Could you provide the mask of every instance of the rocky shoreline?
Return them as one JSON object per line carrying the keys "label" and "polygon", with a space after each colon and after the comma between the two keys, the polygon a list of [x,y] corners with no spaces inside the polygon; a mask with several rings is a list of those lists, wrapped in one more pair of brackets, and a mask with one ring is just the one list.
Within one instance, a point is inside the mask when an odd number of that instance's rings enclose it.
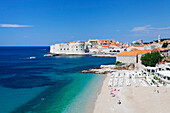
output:
{"label": "rocky shoreline", "polygon": [[82,73],[92,73],[101,74],[105,74],[109,73],[114,72],[117,70],[134,70],[134,66],[133,68],[132,64],[127,65],[120,66],[112,65],[102,65],[99,67],[92,68],[87,70],[85,70],[79,71]]}
{"label": "rocky shoreline", "polygon": [[115,72],[114,69],[115,65],[102,65],[99,67],[92,68],[88,70],[82,70],[81,73],[91,73],[102,74],[106,74],[111,72]]}

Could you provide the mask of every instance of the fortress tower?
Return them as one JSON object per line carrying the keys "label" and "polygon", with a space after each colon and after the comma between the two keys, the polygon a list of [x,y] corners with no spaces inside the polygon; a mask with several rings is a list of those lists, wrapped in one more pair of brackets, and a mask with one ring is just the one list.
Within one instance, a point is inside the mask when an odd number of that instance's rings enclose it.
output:
{"label": "fortress tower", "polygon": [[159,34],[158,36],[158,43],[162,42],[161,41],[161,38]]}

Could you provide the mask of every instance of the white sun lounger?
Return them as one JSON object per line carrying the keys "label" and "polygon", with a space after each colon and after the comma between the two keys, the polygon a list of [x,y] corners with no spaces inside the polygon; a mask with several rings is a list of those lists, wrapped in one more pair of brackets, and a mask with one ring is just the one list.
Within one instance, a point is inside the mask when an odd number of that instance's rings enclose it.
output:
{"label": "white sun lounger", "polygon": [[120,78],[119,81],[119,86],[122,87],[123,87],[123,78]]}
{"label": "white sun lounger", "polygon": [[148,85],[144,82],[146,81],[140,80],[139,80],[142,86],[146,87]]}
{"label": "white sun lounger", "polygon": [[126,85],[128,86],[132,85],[131,84],[128,78],[126,78]]}
{"label": "white sun lounger", "polygon": [[110,87],[114,86],[113,85],[113,79],[110,79],[108,85]]}
{"label": "white sun lounger", "polygon": [[118,78],[115,78],[114,81],[114,87],[117,87],[118,85]]}

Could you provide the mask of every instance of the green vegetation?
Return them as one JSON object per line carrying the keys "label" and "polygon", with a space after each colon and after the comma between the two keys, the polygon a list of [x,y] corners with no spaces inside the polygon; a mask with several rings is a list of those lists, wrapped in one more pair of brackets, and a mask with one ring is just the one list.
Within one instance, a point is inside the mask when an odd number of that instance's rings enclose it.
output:
{"label": "green vegetation", "polygon": [[134,43],[134,45],[141,45],[141,43]]}
{"label": "green vegetation", "polygon": [[162,79],[158,78],[159,81]]}
{"label": "green vegetation", "polygon": [[145,66],[149,66],[154,67],[162,58],[162,57],[159,52],[150,52],[152,53],[147,53],[141,56],[142,65],[143,63]]}
{"label": "green vegetation", "polygon": [[167,42],[163,44],[162,47],[163,48],[167,48],[168,44]]}
{"label": "green vegetation", "polygon": [[119,61],[118,60],[115,64],[116,66],[120,66],[124,64],[123,63]]}
{"label": "green vegetation", "polygon": [[166,84],[167,83],[163,82],[163,85],[166,86]]}
{"label": "green vegetation", "polygon": [[156,83],[155,82],[152,78],[152,83]]}
{"label": "green vegetation", "polygon": [[[147,44],[155,42],[159,43],[158,42],[158,40],[154,40],[150,42],[145,42],[142,44]],[[170,38],[165,38],[160,40],[161,42],[166,40],[170,40]]]}
{"label": "green vegetation", "polygon": [[153,78],[156,80],[158,80],[158,77],[154,76]]}
{"label": "green vegetation", "polygon": [[159,77],[158,79],[159,83],[162,83],[162,81]]}
{"label": "green vegetation", "polygon": [[150,44],[148,42],[144,42],[143,44]]}

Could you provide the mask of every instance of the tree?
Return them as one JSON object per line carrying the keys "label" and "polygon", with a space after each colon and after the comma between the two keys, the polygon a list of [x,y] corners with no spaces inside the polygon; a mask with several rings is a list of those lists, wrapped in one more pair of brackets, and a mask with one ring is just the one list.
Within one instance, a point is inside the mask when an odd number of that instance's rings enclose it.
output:
{"label": "tree", "polygon": [[165,42],[162,46],[162,48],[166,48],[168,45],[167,41],[166,44]]}
{"label": "tree", "polygon": [[144,42],[143,44],[150,44],[148,42]]}
{"label": "tree", "polygon": [[147,53],[141,56],[142,65],[143,64],[146,66],[156,67],[154,66],[163,58],[160,54],[159,52],[150,52],[152,53]]}
{"label": "tree", "polygon": [[141,43],[137,42],[135,43],[133,44],[135,45],[141,45]]}

